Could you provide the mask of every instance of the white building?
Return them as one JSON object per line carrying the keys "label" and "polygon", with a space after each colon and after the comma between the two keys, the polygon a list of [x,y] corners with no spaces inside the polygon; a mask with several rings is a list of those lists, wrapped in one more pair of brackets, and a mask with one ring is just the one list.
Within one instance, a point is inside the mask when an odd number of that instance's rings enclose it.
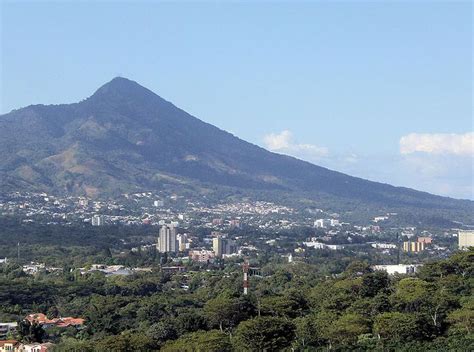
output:
{"label": "white building", "polygon": [[329,219],[317,219],[314,223],[314,227],[319,228],[325,228],[329,227],[331,223]]}
{"label": "white building", "polygon": [[168,225],[164,224],[160,229],[158,241],[157,246],[158,251],[162,253],[169,252],[176,252],[178,248],[177,233],[176,226]]}
{"label": "white building", "polygon": [[311,242],[303,242],[303,244],[307,247],[311,247],[317,249],[322,249],[339,250],[344,249],[344,246],[342,245],[326,244],[314,241],[309,241]]}
{"label": "white building", "polygon": [[104,217],[100,215],[94,215],[92,218],[91,222],[92,226],[102,226],[104,223]]}
{"label": "white building", "polygon": [[177,235],[178,245],[178,250],[180,251],[184,251],[189,248],[188,238],[187,234],[179,234]]}
{"label": "white building", "polygon": [[397,245],[396,244],[386,243],[373,243],[370,245],[374,248],[379,249],[396,249],[397,247]]}
{"label": "white building", "polygon": [[164,205],[164,201],[160,200],[155,200],[153,204],[155,208],[156,207],[163,207]]}
{"label": "white building", "polygon": [[413,274],[417,272],[418,268],[422,266],[421,264],[399,264],[397,265],[376,265],[372,267],[374,270],[379,271],[386,271],[389,275],[402,274]]}

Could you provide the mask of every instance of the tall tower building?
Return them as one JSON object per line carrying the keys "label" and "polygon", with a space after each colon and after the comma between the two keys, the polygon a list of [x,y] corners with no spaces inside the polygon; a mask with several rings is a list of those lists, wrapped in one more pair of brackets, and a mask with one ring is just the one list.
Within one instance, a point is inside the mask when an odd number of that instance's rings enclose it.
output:
{"label": "tall tower building", "polygon": [[158,251],[162,253],[169,252],[176,252],[178,248],[177,236],[177,232],[175,227],[170,225],[164,224],[160,229],[158,241],[157,246]]}
{"label": "tall tower building", "polygon": [[232,240],[227,238],[224,238],[220,235],[214,238],[213,239],[213,250],[215,254],[216,257],[220,258],[224,255],[226,255],[231,254],[236,252],[236,245],[235,241]]}
{"label": "tall tower building", "polygon": [[221,258],[224,251],[223,244],[224,244],[223,241],[222,237],[220,235],[214,238],[213,239],[213,250],[215,254],[216,257]]}
{"label": "tall tower building", "polygon": [[188,238],[187,234],[179,234],[177,235],[178,245],[178,250],[181,251],[185,251],[187,248]]}
{"label": "tall tower building", "polygon": [[93,226],[100,226],[104,225],[104,217],[100,215],[94,215],[91,220],[92,227]]}

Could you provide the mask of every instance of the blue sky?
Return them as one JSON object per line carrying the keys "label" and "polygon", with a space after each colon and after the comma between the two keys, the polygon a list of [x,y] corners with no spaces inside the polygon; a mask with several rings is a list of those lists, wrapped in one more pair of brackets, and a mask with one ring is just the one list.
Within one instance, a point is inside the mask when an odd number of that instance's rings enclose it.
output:
{"label": "blue sky", "polygon": [[133,79],[192,114],[249,141],[277,152],[293,155],[333,169],[370,179],[455,197],[473,199],[472,34],[472,6],[470,2],[408,2],[363,1],[265,2],[75,2],[66,1],[46,2],[1,1],[1,114],[33,103],[61,103],[78,101],[93,93],[96,88],[118,75]]}

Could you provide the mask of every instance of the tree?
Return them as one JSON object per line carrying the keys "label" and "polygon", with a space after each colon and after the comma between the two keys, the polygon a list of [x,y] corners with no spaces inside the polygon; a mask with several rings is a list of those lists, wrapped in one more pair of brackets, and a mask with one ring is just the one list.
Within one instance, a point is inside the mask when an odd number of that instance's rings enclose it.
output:
{"label": "tree", "polygon": [[383,271],[376,271],[376,272],[364,275],[362,281],[362,285],[360,290],[360,294],[364,297],[372,297],[376,296],[380,292],[386,292],[390,284],[390,280],[387,273]]}
{"label": "tree", "polygon": [[113,336],[108,336],[101,339],[97,341],[94,345],[94,351],[103,351],[126,352],[146,352],[152,350],[152,344],[150,339],[145,335],[140,333],[134,332],[127,332],[122,334]]}
{"label": "tree", "polygon": [[41,343],[43,340],[46,334],[44,330],[41,325],[40,325],[36,322],[31,323],[31,322],[27,320],[24,320],[19,323],[19,336],[20,334],[22,340],[26,342],[37,342]]}
{"label": "tree", "polygon": [[159,350],[163,352],[231,352],[231,343],[228,335],[218,330],[212,330],[210,331],[200,331],[184,335],[176,340],[167,343]]}
{"label": "tree", "polygon": [[370,332],[368,325],[368,321],[362,316],[358,314],[344,314],[329,327],[329,336],[330,340],[333,344],[337,344],[350,345],[356,343],[360,335]]}
{"label": "tree", "polygon": [[264,297],[261,301],[261,313],[263,314],[284,317],[294,318],[298,316],[302,316],[305,309],[306,311],[306,303],[300,294],[294,293],[296,294],[287,294],[283,296],[274,296]]}
{"label": "tree", "polygon": [[179,312],[175,320],[177,330],[179,334],[183,334],[200,330],[206,330],[207,326],[205,318],[196,310],[185,310],[180,312]]}
{"label": "tree", "polygon": [[463,303],[461,308],[453,311],[448,315],[448,321],[452,324],[450,329],[450,333],[466,334],[474,339],[474,298],[471,297]]}
{"label": "tree", "polygon": [[397,284],[395,292],[393,296],[393,300],[396,306],[401,310],[409,312],[415,312],[419,311],[421,307],[426,301],[428,299],[430,286],[428,282],[415,278],[404,278]]}
{"label": "tree", "polygon": [[294,325],[295,323],[296,346],[304,349],[310,346],[317,346],[321,344],[321,340],[318,335],[318,332],[314,320],[314,316],[308,315],[309,316],[299,317],[293,320]]}
{"label": "tree", "polygon": [[389,312],[380,314],[376,317],[374,325],[374,332],[382,339],[387,340],[406,341],[404,340],[416,339],[419,335],[419,327],[418,320],[415,314],[411,313]]}
{"label": "tree", "polygon": [[170,319],[164,319],[153,325],[147,330],[146,334],[153,342],[156,347],[159,347],[167,341],[177,339],[178,335],[175,325]]}
{"label": "tree", "polygon": [[239,303],[237,299],[229,297],[226,295],[222,295],[210,300],[205,304],[204,309],[205,315],[208,320],[211,327],[218,326],[221,332],[224,331],[224,328],[232,328],[240,321],[239,316],[240,316]]}
{"label": "tree", "polygon": [[295,326],[288,320],[281,318],[264,316],[266,317],[257,317],[240,323],[236,330],[236,331],[233,343],[237,351],[270,351],[283,349],[291,344],[295,336]]}

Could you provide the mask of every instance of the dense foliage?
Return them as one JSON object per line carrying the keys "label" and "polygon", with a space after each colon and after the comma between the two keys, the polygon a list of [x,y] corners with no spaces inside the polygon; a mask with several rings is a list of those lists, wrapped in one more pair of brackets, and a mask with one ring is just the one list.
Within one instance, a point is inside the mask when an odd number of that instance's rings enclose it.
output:
{"label": "dense foliage", "polygon": [[[241,291],[242,274],[239,263],[226,265],[225,269],[210,271],[193,271],[182,274],[139,273],[126,277],[106,277],[100,273],[81,275],[70,268],[61,273],[41,273],[27,277],[15,263],[0,266],[0,321],[19,320],[31,312],[43,312],[51,316],[77,316],[86,318],[86,328],[77,330],[73,328],[41,331],[37,326],[22,325],[19,331],[25,341],[37,341],[47,338],[57,342],[56,351],[146,351],[160,349],[164,351],[260,351],[267,350],[324,351],[330,348],[336,351],[469,351],[474,345],[474,250],[457,253],[448,259],[426,264],[416,276],[388,276],[383,272],[373,272],[365,262],[351,262],[342,274],[329,276],[316,265],[299,262],[289,263],[270,262],[262,271],[267,275],[263,277],[252,277],[250,295],[244,296]],[[185,283],[190,289],[183,289]]]}

